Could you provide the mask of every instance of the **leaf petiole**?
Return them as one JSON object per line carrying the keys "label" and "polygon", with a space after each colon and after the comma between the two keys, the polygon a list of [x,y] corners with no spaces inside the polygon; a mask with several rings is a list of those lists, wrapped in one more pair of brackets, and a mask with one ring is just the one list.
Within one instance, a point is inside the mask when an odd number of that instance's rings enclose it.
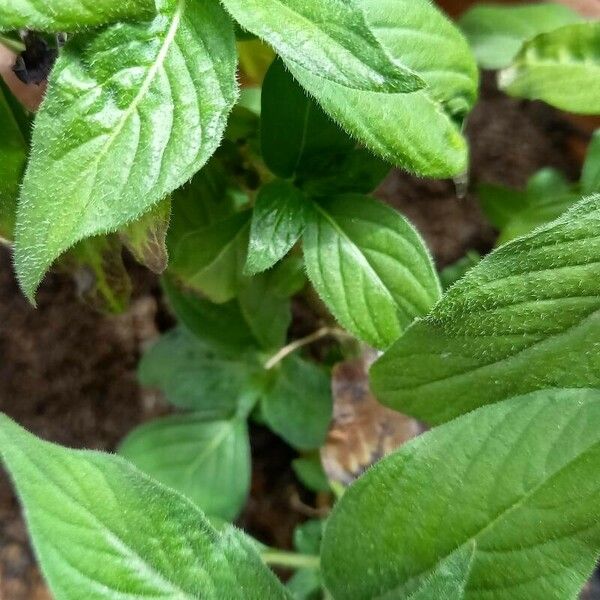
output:
{"label": "leaf petiole", "polygon": [[264,563],[271,566],[293,569],[313,568],[315,569],[320,567],[320,557],[316,555],[308,555],[274,549],[268,549],[260,554]]}

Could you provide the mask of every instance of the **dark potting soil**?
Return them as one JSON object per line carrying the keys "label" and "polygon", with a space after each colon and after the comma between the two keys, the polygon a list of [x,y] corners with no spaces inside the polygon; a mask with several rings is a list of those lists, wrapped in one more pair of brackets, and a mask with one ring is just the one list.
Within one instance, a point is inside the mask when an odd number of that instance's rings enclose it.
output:
{"label": "dark potting soil", "polygon": [[[170,321],[161,300],[156,278],[134,267],[135,297],[127,314],[111,318],[98,315],[78,302],[73,284],[63,275],[49,275],[38,296],[39,305],[36,311],[22,297],[13,278],[9,252],[4,247],[0,251],[0,409],[41,437],[69,446],[113,450],[126,433],[137,424],[165,412],[165,403],[155,392],[139,389],[134,372],[142,349]],[[575,129],[563,116],[542,104],[514,101],[497,92],[490,77],[485,78],[483,99],[470,119],[468,129],[472,147],[471,189],[464,199],[457,198],[453,181],[426,181],[395,171],[377,193],[409,217],[425,236],[440,267],[452,263],[470,249],[488,252],[496,235],[479,210],[473,188],[478,181],[520,186],[538,169],[552,165],[576,180],[580,167],[580,157],[571,150],[586,141],[588,135]],[[314,499],[297,482],[288,466],[295,453],[264,428],[252,427],[253,465],[252,495],[239,524],[267,544],[289,549],[294,526],[309,516]],[[0,472],[0,600],[40,600],[50,598],[35,565],[17,503],[6,476]]]}

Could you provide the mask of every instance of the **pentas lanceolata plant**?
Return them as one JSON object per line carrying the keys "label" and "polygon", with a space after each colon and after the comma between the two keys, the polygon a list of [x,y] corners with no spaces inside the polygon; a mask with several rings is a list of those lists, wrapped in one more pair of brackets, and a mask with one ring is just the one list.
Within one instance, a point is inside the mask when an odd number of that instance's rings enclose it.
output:
{"label": "pentas lanceolata plant", "polygon": [[[0,42],[21,54],[14,69],[24,81],[41,81],[51,69],[46,97],[33,121],[3,84],[0,93],[0,233],[14,244],[15,269],[24,293],[33,301],[40,281],[51,266],[88,274],[87,299],[109,312],[124,308],[131,288],[121,259],[123,247],[162,277],[163,290],[179,324],[147,351],[140,366],[140,383],[160,388],[179,412],[135,429],[121,444],[120,456],[62,448],[37,439],[4,416],[0,418],[0,454],[21,498],[36,553],[54,595],[58,599],[251,598],[570,599],[580,590],[600,553],[600,199],[600,144],[593,139],[579,184],[548,168],[534,175],[524,191],[484,185],[478,190],[484,210],[500,232],[499,247],[487,257],[468,256],[440,279],[422,238],[402,215],[370,196],[393,165],[427,177],[465,177],[468,161],[463,125],[477,98],[478,67],[499,69],[499,85],[510,95],[543,101],[572,112],[600,114],[600,27],[555,4],[474,8],[460,20],[464,34],[426,0],[105,0],[0,0]],[[327,521],[309,521],[296,530],[294,553],[265,547],[231,525],[246,502],[250,483],[249,419],[265,424],[300,452],[295,472],[316,491],[331,487],[317,459],[331,420],[330,368],[334,362],[362,353],[365,344],[382,352],[370,372],[371,387],[382,403],[435,427],[376,464],[347,489],[332,486],[339,499]],[[302,339],[289,339],[292,297],[313,303],[321,313],[322,327]],[[335,350],[317,363],[299,349],[326,336],[334,339]],[[297,570],[285,587],[266,565]],[[238,56],[246,77],[263,85],[238,87]]]}

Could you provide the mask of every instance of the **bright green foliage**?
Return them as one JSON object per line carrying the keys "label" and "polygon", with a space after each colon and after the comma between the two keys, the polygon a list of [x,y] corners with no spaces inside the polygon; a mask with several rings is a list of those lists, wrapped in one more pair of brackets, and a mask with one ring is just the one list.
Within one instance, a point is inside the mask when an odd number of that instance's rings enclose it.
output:
{"label": "bright green foliage", "polygon": [[[323,598],[322,591],[323,585],[320,570],[315,568],[304,568],[298,570],[292,578],[287,582],[287,588],[293,595],[296,600],[318,600]],[[324,522],[317,520],[310,520],[296,527],[294,534],[294,549],[300,553],[300,554],[318,556],[320,553]]]}
{"label": "bright green foliage", "polygon": [[243,27],[269,43],[285,61],[292,65],[297,65],[324,79],[345,87],[361,90],[388,92],[411,92],[423,87],[424,83],[416,74],[399,62],[393,62],[372,32],[361,9],[356,3],[343,0],[262,0],[222,0],[223,5]]}
{"label": "bright green foliage", "polygon": [[552,32],[540,35],[525,44],[511,65],[500,73],[499,82],[502,89],[511,95],[534,100],[542,100],[560,109],[576,113],[589,114],[600,114],[600,22],[589,22],[562,27]]}
{"label": "bright green foliage", "polygon": [[5,417],[0,417],[0,454],[13,479],[22,502],[38,558],[56,600],[132,600],[154,598],[193,600],[288,598],[287,593],[263,564],[253,548],[232,528],[217,532],[192,502],[144,475],[120,457],[94,452],[69,450],[38,440]]}
{"label": "bright green foliage", "polygon": [[464,600],[559,600],[574,598],[591,572],[600,549],[600,511],[597,501],[597,466],[600,459],[600,392],[596,390],[545,390],[473,412],[418,438],[371,469],[346,492],[329,519],[325,534],[322,562],[326,585],[336,599],[399,598],[462,598],[454,595],[428,595],[418,586],[437,590],[444,579],[457,582],[466,577]]}
{"label": "bright green foliage", "polygon": [[0,237],[7,239],[12,239],[14,230],[18,192],[20,181],[25,167],[27,147],[27,142],[25,134],[21,128],[18,115],[14,112],[20,110],[9,102],[9,92],[4,86],[0,84],[0,121],[2,128],[2,133],[0,137]]}
{"label": "bright green foliage", "polygon": [[250,451],[246,421],[236,417],[226,420],[212,420],[210,414],[195,413],[166,417],[141,426],[131,432],[120,447],[120,453],[141,470],[161,482],[187,496],[206,514],[233,520],[245,504],[250,484]]}
{"label": "bright green foliage", "polygon": [[88,27],[96,27],[100,25],[131,19],[144,20],[151,19],[155,12],[155,4],[153,0],[96,0],[92,5],[84,0],[0,0],[0,29],[5,31],[23,29],[54,32],[75,31]]}
{"label": "bright green foliage", "polygon": [[141,216],[166,195],[189,179],[208,159],[219,144],[227,116],[236,98],[236,59],[233,30],[228,18],[216,2],[169,1],[161,5],[161,13],[150,24],[120,24],[101,30],[95,35],[74,38],[62,52],[50,79],[48,94],[36,121],[31,159],[25,178],[19,206],[15,259],[18,277],[25,292],[31,299],[45,271],[60,254],[82,238],[116,229]]}
{"label": "bright green foliage", "polygon": [[215,411],[224,416],[232,415],[237,409],[239,399],[243,392],[252,387],[251,383],[259,365],[255,360],[240,353],[222,350],[194,336],[184,329],[175,329],[165,334],[144,354],[139,367],[139,378],[142,385],[161,388],[170,402],[176,406],[206,412]]}
{"label": "bright green foliage", "polygon": [[596,193],[600,193],[600,130],[597,130],[593,136],[588,150],[586,159],[583,167],[581,179],[581,192],[586,195]]}
{"label": "bright green foliage", "polygon": [[500,231],[498,244],[504,243],[522,235],[529,233],[537,227],[545,224],[557,218],[580,199],[581,195],[577,188],[569,183],[559,171],[548,168],[537,172],[529,181],[524,191],[513,190],[499,186],[487,185],[480,186],[478,190],[480,200],[485,213],[492,222]]}
{"label": "bright green foliage", "polygon": [[139,263],[156,273],[162,273],[168,265],[168,253],[166,245],[166,238],[169,225],[171,209],[171,200],[167,197],[156,205],[139,219],[129,224],[120,234],[124,244]]}
{"label": "bright green foliage", "polygon": [[473,105],[477,96],[478,74],[476,65],[467,43],[458,30],[427,0],[357,0],[356,4],[361,8],[371,29],[392,58],[412,69],[421,76],[427,85],[424,89],[408,94],[393,94],[347,88],[318,75],[297,64],[287,63],[290,70],[299,81],[345,129],[374,151],[390,162],[408,170],[432,177],[444,177],[459,174],[467,169],[467,144],[461,133],[462,122]]}
{"label": "bright green foliage", "polygon": [[256,274],[270,268],[283,258],[299,239],[304,229],[305,223],[305,215],[307,203],[301,191],[290,183],[278,180],[263,187],[257,197],[253,212],[250,233],[250,238],[245,270],[248,275]]}
{"label": "bright green foliage", "polygon": [[261,407],[264,419],[271,428],[294,447],[305,450],[320,447],[324,442],[332,415],[332,400],[329,377],[322,368],[297,357],[293,356],[283,361],[275,370],[272,381],[263,394]]}
{"label": "bright green foliage", "polygon": [[600,240],[597,233],[600,226],[600,194],[583,200],[559,219],[546,226],[501,247],[468,272],[465,277],[449,290],[428,316],[414,325],[371,369],[371,382],[378,399],[392,407],[431,423],[441,423],[480,406],[546,387],[600,387]]}
{"label": "bright green foliage", "polygon": [[471,45],[479,64],[486,69],[498,69],[508,66],[521,48],[523,43],[540,34],[552,31],[566,25],[582,21],[582,17],[562,4],[550,2],[542,2],[523,5],[507,6],[493,4],[474,6],[460,18],[460,25]]}
{"label": "bright green foliage", "polygon": [[376,347],[385,348],[394,342],[414,319],[427,313],[440,296],[440,287],[431,258],[421,238],[413,227],[399,214],[389,207],[367,197],[355,195],[345,195],[314,203],[308,221],[304,243],[306,267],[312,283],[339,322],[352,333]]}

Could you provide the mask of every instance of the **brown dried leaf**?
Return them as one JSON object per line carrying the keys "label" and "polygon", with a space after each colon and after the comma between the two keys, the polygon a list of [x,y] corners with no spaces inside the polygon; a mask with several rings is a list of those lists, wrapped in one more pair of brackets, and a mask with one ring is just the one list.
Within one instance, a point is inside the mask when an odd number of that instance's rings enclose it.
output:
{"label": "brown dried leaf", "polygon": [[414,419],[385,407],[378,403],[370,391],[368,379],[368,368],[376,357],[374,351],[357,359],[338,364],[333,370],[332,387],[334,400],[333,419],[326,442],[321,451],[323,467],[329,479],[348,486],[370,466],[406,442],[424,431],[424,426]]}

